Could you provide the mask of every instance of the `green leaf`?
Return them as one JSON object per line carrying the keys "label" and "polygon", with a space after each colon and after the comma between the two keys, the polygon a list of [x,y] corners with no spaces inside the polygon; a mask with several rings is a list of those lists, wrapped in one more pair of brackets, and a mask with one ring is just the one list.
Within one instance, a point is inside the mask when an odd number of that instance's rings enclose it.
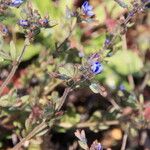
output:
{"label": "green leaf", "polygon": [[73,77],[75,72],[75,66],[74,68],[73,64],[66,64],[62,67],[58,67],[60,68],[58,70],[60,74],[65,75],[69,77]]}
{"label": "green leaf", "polygon": [[[107,9],[108,12],[112,14],[112,16],[111,14],[112,18],[117,18],[118,16],[118,12],[122,13],[120,12],[124,11],[124,9],[118,5],[115,1],[110,0],[106,0],[102,2],[101,5],[96,6],[95,10],[94,8],[94,12],[96,15],[96,19],[99,20],[100,23],[105,23],[106,17],[106,13],[105,9]],[[130,0],[126,0],[125,2],[128,6],[132,5],[129,3],[131,2]]]}
{"label": "green leaf", "polygon": [[131,94],[132,95],[129,95],[128,99],[126,101],[126,105],[132,107],[133,108],[137,108],[137,105],[136,96]]}
{"label": "green leaf", "polygon": [[50,130],[48,129],[44,129],[44,130],[37,134],[36,136],[40,137],[41,136],[42,136],[48,132]]}
{"label": "green leaf", "polygon": [[25,127],[27,131],[30,131],[32,129],[31,124],[31,119],[29,118],[27,118],[25,122]]}
{"label": "green leaf", "polygon": [[15,60],[16,58],[16,49],[15,45],[13,41],[11,41],[10,44],[10,53],[12,60]]}
{"label": "green leaf", "polygon": [[83,141],[78,141],[81,148],[83,148],[85,150],[89,149],[86,143],[81,142]]}
{"label": "green leaf", "polygon": [[[40,51],[41,51],[43,47],[40,43],[37,43],[33,45],[32,44],[28,46],[27,47],[23,56],[22,61],[26,61],[29,60],[36,55],[38,55]],[[13,53],[13,52],[14,51],[9,49],[11,49],[11,46],[8,46],[8,44],[4,44],[3,49],[6,51],[0,51],[1,54],[2,52],[5,57],[4,59],[8,59],[10,60],[12,56],[10,56],[7,54],[11,52],[10,51],[12,51],[12,52]],[[24,41],[20,40],[18,40],[16,44],[16,57],[18,57],[20,55],[24,45]],[[13,54],[12,54],[10,55],[15,55]],[[25,42],[27,42],[26,40]]]}
{"label": "green leaf", "polygon": [[59,126],[67,129],[70,128],[75,125],[80,121],[80,116],[76,111],[74,107],[70,107],[67,109],[67,113],[66,114],[62,116],[61,121],[59,125]]}
{"label": "green leaf", "polygon": [[150,45],[150,41],[148,40],[150,40],[150,36],[149,32],[145,32],[145,33],[139,35],[136,40],[138,44],[139,49],[143,51],[147,51],[149,49]]}
{"label": "green leaf", "polygon": [[16,102],[16,98],[17,98],[16,94],[12,95],[5,95],[0,98],[0,106],[3,107],[9,107],[13,106]]}
{"label": "green leaf", "polygon": [[4,41],[2,36],[0,34],[0,51],[2,49]]}
{"label": "green leaf", "polygon": [[109,128],[109,126],[107,125],[99,125],[98,129],[99,127],[99,130],[105,130]]}
{"label": "green leaf", "polygon": [[124,1],[120,0],[115,0],[118,4],[120,6],[123,8],[128,8],[128,6]]}
{"label": "green leaf", "polygon": [[6,17],[7,16],[1,15],[0,16],[0,22],[4,20]]}
{"label": "green leaf", "polygon": [[99,47],[102,46],[105,40],[105,36],[106,35],[102,34],[96,37],[92,37],[92,38],[89,42],[89,43],[85,45],[85,53],[87,54],[96,53],[94,52],[99,52]]}
{"label": "green leaf", "polygon": [[131,51],[118,51],[116,54],[111,57],[107,59],[109,63],[109,66],[119,73],[123,75],[133,74],[138,72],[142,69],[143,65],[142,61],[137,54],[136,54]]}
{"label": "green leaf", "polygon": [[40,13],[44,14],[49,13],[52,15],[50,16],[57,17],[58,14],[60,9],[56,9],[55,7],[57,6],[54,6],[53,2],[49,0],[44,0],[44,2],[43,2],[40,0],[34,0],[34,2],[37,6],[40,11]]}
{"label": "green leaf", "polygon": [[0,58],[0,62],[3,62],[4,60],[1,56]]}
{"label": "green leaf", "polygon": [[23,96],[19,99],[21,99],[23,103],[27,102],[29,98],[29,95],[24,95],[26,96]]}
{"label": "green leaf", "polygon": [[[39,54],[39,53],[42,49],[42,45],[40,44],[33,44],[35,45],[31,45],[27,46],[27,47],[23,56],[23,57],[22,61],[26,61],[29,60],[36,55]],[[18,49],[17,54],[20,54],[23,47],[23,41],[21,41],[17,43],[17,51]]]}
{"label": "green leaf", "polygon": [[95,93],[99,93],[99,85],[95,83],[93,83],[88,87]]}
{"label": "green leaf", "polygon": [[0,56],[4,61],[4,59],[9,60],[11,60],[11,55],[10,57],[9,52],[6,51],[5,53],[3,50],[0,50]]}
{"label": "green leaf", "polygon": [[41,13],[44,15],[47,13],[49,13],[51,16],[52,17],[60,20],[61,23],[62,19],[59,18],[63,17],[61,16],[65,14],[65,12],[66,4],[69,8],[71,6],[72,2],[73,1],[68,0],[62,1],[58,1],[57,5],[55,5],[55,3],[53,1],[49,0],[44,0],[44,2],[40,0],[34,0],[34,3],[37,5],[38,9],[40,12]]}

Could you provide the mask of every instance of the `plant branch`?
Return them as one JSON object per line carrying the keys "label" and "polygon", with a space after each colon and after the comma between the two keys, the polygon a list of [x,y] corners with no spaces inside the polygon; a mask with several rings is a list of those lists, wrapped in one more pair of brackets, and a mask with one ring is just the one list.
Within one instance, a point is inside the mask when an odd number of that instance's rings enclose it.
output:
{"label": "plant branch", "polygon": [[0,96],[1,96],[5,88],[9,83],[14,75],[18,67],[22,60],[22,58],[27,46],[29,45],[25,43],[21,52],[21,53],[16,61],[16,62],[13,63],[13,66],[9,74],[5,80],[2,84],[0,88]]}
{"label": "plant branch", "polygon": [[150,73],[146,73],[146,74],[142,83],[140,87],[139,86],[139,91],[143,91],[146,86],[148,81],[150,78]]}
{"label": "plant branch", "polygon": [[59,53],[63,51],[59,49],[65,44],[72,34],[75,29],[76,25],[76,21],[72,26],[72,22],[71,25],[69,33],[65,39],[64,39],[60,45],[56,47],[56,52]]}
{"label": "plant branch", "polygon": [[128,76],[128,80],[130,85],[132,88],[133,90],[135,87],[135,85],[134,80],[132,74],[129,74]]}
{"label": "plant branch", "polygon": [[[122,47],[123,51],[127,51],[128,49],[127,43],[126,34],[123,34],[122,37]],[[132,74],[130,74],[129,73],[128,78],[129,83],[134,90],[135,86],[134,79]]]}
{"label": "plant branch", "polygon": [[101,123],[97,122],[99,123],[95,122],[87,122],[89,121],[85,122],[82,122],[77,124],[76,127],[79,128],[83,128],[94,127],[98,125],[102,125],[100,124],[109,126],[113,125],[111,126],[116,125],[120,124],[119,123],[119,121],[115,120],[111,120],[113,121],[104,121]]}
{"label": "plant branch", "polygon": [[115,109],[121,111],[121,108],[112,97],[113,96],[109,95],[106,97],[107,99],[112,105]]}
{"label": "plant branch", "polygon": [[123,137],[122,146],[121,145],[121,150],[125,150],[126,148],[127,141],[128,135],[126,132]]}
{"label": "plant branch", "polygon": [[58,111],[61,109],[69,93],[72,89],[69,87],[70,88],[66,88],[63,95],[61,99],[61,102],[58,107],[57,110]]}
{"label": "plant branch", "polygon": [[123,41],[122,46],[123,50],[127,51],[126,50],[128,49],[127,44],[126,34],[123,34],[122,37],[122,43]]}
{"label": "plant branch", "polygon": [[137,12],[143,8],[143,4],[140,5],[136,7],[138,8],[135,8],[129,12],[127,17],[126,18],[123,22],[124,23],[119,24],[115,29],[112,34],[113,36],[109,43],[106,45],[104,44],[103,48],[98,52],[101,53],[101,52],[106,50],[107,49],[111,46],[112,46],[113,42],[114,42],[118,35],[119,34],[115,34],[117,33],[116,30],[117,32],[120,28],[122,24],[123,26],[122,27],[126,29],[127,27],[128,22],[130,21]]}
{"label": "plant branch", "polygon": [[19,150],[23,144],[24,142],[29,140],[33,137],[38,133],[47,127],[49,126],[47,124],[44,120],[42,123],[37,126],[24,138],[16,145],[10,150]]}
{"label": "plant branch", "polygon": [[[20,147],[21,149],[21,147],[25,141],[27,141],[34,137],[35,135],[44,129],[48,127],[48,123],[47,125],[46,121],[43,121],[42,123],[37,126],[24,138],[16,145],[10,150],[18,150]],[[59,111],[63,105],[65,101],[67,96],[68,96],[68,94],[71,90],[71,88],[66,88],[63,95],[61,99],[61,102],[57,109],[57,111]]]}

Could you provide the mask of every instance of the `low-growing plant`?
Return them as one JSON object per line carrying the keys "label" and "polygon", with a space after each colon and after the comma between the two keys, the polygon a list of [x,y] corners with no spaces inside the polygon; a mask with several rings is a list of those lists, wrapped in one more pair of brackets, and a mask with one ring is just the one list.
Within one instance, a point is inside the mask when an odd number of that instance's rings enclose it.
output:
{"label": "low-growing plant", "polygon": [[[31,1],[25,0],[0,0],[0,60],[1,64],[0,79],[0,105],[1,109],[0,120],[0,126],[7,131],[2,131],[2,136],[0,142],[2,150],[10,147],[14,150],[24,148],[46,149],[44,143],[46,135],[53,130],[66,133],[72,129],[76,131],[75,135],[81,148],[87,150],[92,150],[113,149],[118,143],[120,150],[131,149],[135,149],[137,145],[147,148],[146,140],[149,140],[148,135],[145,131],[149,129],[150,110],[149,103],[150,68],[149,55],[150,37],[148,32],[149,26],[149,21],[148,23],[150,2],[149,0],[137,0],[129,1],[118,0],[102,1],[100,6],[98,1],[82,1],[80,6],[80,1],[68,1],[56,0],[52,1],[48,0],[43,1],[35,0]],[[78,128],[84,128],[96,133],[99,132],[103,133],[103,138],[91,138],[86,135],[84,130],[76,130]],[[74,144],[66,149],[77,149],[78,147],[74,138]],[[141,131],[141,137],[138,142],[135,139],[139,136]],[[6,143],[11,140],[12,146]],[[88,138],[93,141],[88,143]],[[80,94],[82,99],[78,100]],[[110,139],[110,143],[105,141]],[[135,140],[135,145],[131,144]],[[59,147],[54,149],[62,149]]]}

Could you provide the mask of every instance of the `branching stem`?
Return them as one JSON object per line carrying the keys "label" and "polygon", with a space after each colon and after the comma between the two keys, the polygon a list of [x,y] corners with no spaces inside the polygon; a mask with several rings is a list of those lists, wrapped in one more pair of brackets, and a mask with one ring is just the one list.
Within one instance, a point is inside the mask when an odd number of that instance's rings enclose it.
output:
{"label": "branching stem", "polygon": [[9,83],[14,75],[18,67],[22,60],[22,58],[26,49],[26,47],[29,45],[25,44],[24,44],[23,48],[21,52],[21,53],[18,58],[13,64],[13,66],[9,74],[5,80],[2,84],[0,88],[0,96],[1,96],[5,88]]}

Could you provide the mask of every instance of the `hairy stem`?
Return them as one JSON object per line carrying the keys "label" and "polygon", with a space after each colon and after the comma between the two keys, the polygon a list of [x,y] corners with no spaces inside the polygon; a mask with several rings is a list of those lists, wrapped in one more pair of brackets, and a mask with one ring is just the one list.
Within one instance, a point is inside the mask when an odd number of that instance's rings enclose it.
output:
{"label": "hairy stem", "polygon": [[[131,10],[128,14],[128,15],[122,24],[124,29],[128,28],[127,27],[128,22],[130,21],[139,10],[143,8],[143,4],[139,5],[136,9]],[[106,45],[104,44],[103,48],[98,52],[101,53],[101,51],[104,51],[108,48],[113,45],[114,42],[118,35],[117,33],[116,35],[116,31],[120,30],[121,25],[119,24],[115,29],[113,33],[113,36],[110,42],[108,42],[110,43]]]}
{"label": "hairy stem", "polygon": [[146,73],[146,74],[142,83],[140,87],[139,86],[139,91],[143,91],[147,84],[149,79],[150,79],[150,73]]}
{"label": "hairy stem", "polygon": [[14,62],[14,64],[9,74],[5,80],[2,84],[0,88],[0,94],[1,96],[5,88],[9,83],[14,75],[22,59],[22,58],[27,46],[29,45],[25,44],[24,45],[20,55],[19,56],[16,62]]}
{"label": "hairy stem", "polygon": [[46,122],[44,120],[42,123],[37,126],[24,138],[16,145],[10,150],[19,150],[23,144],[24,142],[29,140],[33,137],[38,133],[44,129],[48,126]]}
{"label": "hairy stem", "polygon": [[87,122],[89,121],[85,122],[82,122],[77,124],[76,127],[78,128],[82,128],[95,127],[98,125],[102,124],[103,125],[108,125],[109,126],[114,125],[118,125],[119,123],[119,121],[115,120],[111,120],[113,121],[104,121],[103,123],[97,122],[99,123],[93,122]]}
{"label": "hairy stem", "polygon": [[75,29],[75,28],[77,24],[75,21],[74,25],[72,21],[71,23],[71,26],[69,30],[69,34],[67,36],[62,42],[59,46],[56,47],[56,53],[61,53],[63,51],[59,49],[63,48],[62,47],[68,40],[72,34]]}
{"label": "hairy stem", "polygon": [[61,99],[61,102],[58,107],[57,110],[58,111],[61,109],[68,95],[71,90],[71,88],[66,88],[63,95]]}
{"label": "hairy stem", "polygon": [[[35,135],[44,129],[48,127],[48,123],[47,125],[46,121],[43,121],[42,123],[38,125],[24,138],[16,145],[10,150],[18,150],[20,147],[21,149],[21,147],[25,141],[27,141],[34,137]],[[57,111],[59,111],[63,105],[66,99],[66,98],[71,90],[71,88],[66,88],[63,95],[61,99],[61,102],[57,109]]]}
{"label": "hairy stem", "polygon": [[127,141],[128,135],[126,132],[123,137],[122,146],[121,145],[121,150],[125,150],[126,148]]}

